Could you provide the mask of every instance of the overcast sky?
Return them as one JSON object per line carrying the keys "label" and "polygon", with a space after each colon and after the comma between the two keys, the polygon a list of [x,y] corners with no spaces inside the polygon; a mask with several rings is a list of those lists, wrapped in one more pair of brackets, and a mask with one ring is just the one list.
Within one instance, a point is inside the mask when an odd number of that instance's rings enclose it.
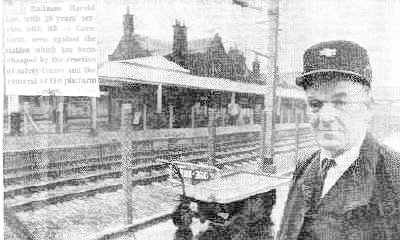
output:
{"label": "overcast sky", "polygon": [[[321,41],[343,39],[354,41],[365,47],[370,55],[374,79],[373,86],[386,87],[386,92],[375,93],[382,97],[400,98],[400,1],[396,0],[280,0],[279,65],[281,71],[286,72],[302,71],[302,54],[308,47]],[[249,54],[246,49],[252,49],[265,52],[269,32],[265,21],[267,17],[266,11],[240,7],[232,4],[232,0],[97,0],[99,51],[103,57],[100,61],[106,60],[106,56],[114,50],[122,34],[122,15],[126,13],[126,7],[130,5],[130,12],[135,15],[135,33],[166,42],[172,42],[172,25],[176,19],[183,21],[188,28],[188,39],[210,38],[217,32],[222,38],[226,47],[236,46]],[[258,6],[266,8],[269,0],[248,0]],[[248,61],[252,61],[251,56]]]}
{"label": "overcast sky", "polygon": [[[374,78],[374,86],[386,86],[393,97],[400,97],[400,1],[394,0],[281,0],[280,5],[279,66],[281,71],[302,71],[302,53],[310,46],[321,41],[343,39],[354,41],[365,47],[369,53],[371,60]],[[172,26],[175,19],[184,21],[188,28],[188,40],[202,38],[211,37],[218,32],[227,46],[236,46],[244,50],[248,48],[265,52],[268,29],[265,23],[267,12],[249,8],[243,8],[237,5],[233,5],[231,0],[130,0],[108,1],[102,0],[98,2],[99,20],[99,38],[105,45],[115,47],[122,34],[122,15],[126,13],[126,7],[130,5],[130,12],[135,15],[135,33],[170,42],[172,41]],[[267,4],[269,0],[250,0],[257,5]],[[388,95],[382,93],[378,95]]]}

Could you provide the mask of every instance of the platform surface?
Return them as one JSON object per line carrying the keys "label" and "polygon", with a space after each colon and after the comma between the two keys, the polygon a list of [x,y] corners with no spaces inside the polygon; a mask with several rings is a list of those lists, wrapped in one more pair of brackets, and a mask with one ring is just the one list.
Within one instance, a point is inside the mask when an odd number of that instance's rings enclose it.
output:
{"label": "platform surface", "polygon": [[246,172],[238,172],[211,180],[199,183],[195,185],[186,185],[186,196],[205,202],[229,203],[245,199],[255,195],[268,192],[276,188],[281,185],[286,184],[291,180],[287,177],[282,177],[268,176],[256,173]]}

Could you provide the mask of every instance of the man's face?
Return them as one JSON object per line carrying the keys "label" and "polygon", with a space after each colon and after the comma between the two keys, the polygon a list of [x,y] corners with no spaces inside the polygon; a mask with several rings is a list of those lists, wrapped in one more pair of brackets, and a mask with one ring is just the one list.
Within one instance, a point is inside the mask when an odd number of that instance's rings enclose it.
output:
{"label": "man's face", "polygon": [[311,123],[315,133],[317,142],[320,146],[335,155],[347,150],[356,144],[364,135],[368,127],[369,122],[371,118],[370,105],[370,99],[367,91],[363,85],[347,80],[343,82],[343,76],[338,76],[328,82],[323,82],[317,86],[310,87],[306,91],[308,102],[311,112]]}

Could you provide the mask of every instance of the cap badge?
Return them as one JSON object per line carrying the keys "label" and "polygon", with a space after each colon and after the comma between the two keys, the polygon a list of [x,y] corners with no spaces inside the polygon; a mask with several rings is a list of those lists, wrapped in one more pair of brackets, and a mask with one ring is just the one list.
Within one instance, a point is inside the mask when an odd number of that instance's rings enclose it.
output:
{"label": "cap badge", "polygon": [[320,50],[319,54],[320,56],[324,56],[329,57],[336,56],[336,49],[325,48],[321,50]]}

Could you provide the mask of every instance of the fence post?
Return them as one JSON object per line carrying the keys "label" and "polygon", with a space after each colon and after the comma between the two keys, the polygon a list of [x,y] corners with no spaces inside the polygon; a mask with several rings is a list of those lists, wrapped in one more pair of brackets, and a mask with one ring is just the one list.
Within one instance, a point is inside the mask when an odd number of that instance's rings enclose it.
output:
{"label": "fence post", "polygon": [[125,208],[127,212],[126,213],[125,224],[131,224],[133,220],[133,208],[132,203],[133,205],[132,194],[132,162],[136,160],[134,159],[136,151],[136,143],[129,141],[129,137],[125,137],[121,143],[122,153],[122,182],[124,197]]}
{"label": "fence post", "polygon": [[23,134],[26,135],[28,134],[28,116],[29,102],[24,102],[23,107],[23,113],[24,129],[23,127],[24,131]]}
{"label": "fence post", "polygon": [[146,130],[147,128],[147,105],[145,104],[143,104],[143,130]]}
{"label": "fence post", "polygon": [[172,129],[173,127],[174,116],[173,115],[174,113],[173,108],[174,108],[171,104],[169,107],[169,128]]}
{"label": "fence post", "polygon": [[253,126],[254,122],[254,108],[251,108],[249,112],[250,118],[249,116],[250,120],[250,124],[252,124]]}
{"label": "fence post", "polygon": [[162,86],[160,83],[157,87],[157,108],[156,112],[160,114],[162,113]]}
{"label": "fence post", "polygon": [[224,109],[225,108],[221,106],[222,124],[222,125],[220,126],[225,127],[225,118],[226,110]]}
{"label": "fence post", "polygon": [[131,103],[123,103],[121,104],[121,108],[120,129],[123,130],[129,129],[131,128],[132,120],[132,107]]}
{"label": "fence post", "polygon": [[21,115],[20,102],[19,96],[13,95],[9,95],[8,98],[7,106],[9,114],[9,125],[10,135],[12,136],[19,135],[21,132],[21,123],[23,120]]}
{"label": "fence post", "polygon": [[91,104],[91,123],[90,132],[92,136],[98,135],[97,134],[97,101],[96,97],[92,97],[90,98]]}
{"label": "fence post", "polygon": [[58,98],[57,96],[58,103],[57,101],[57,106],[56,113],[59,113],[55,115],[58,116],[56,122],[56,132],[59,133],[63,133],[64,131],[64,115],[63,117],[64,111],[64,98],[63,96],[59,96]]}
{"label": "fence post", "polygon": [[191,127],[194,128],[195,128],[195,109],[193,105],[191,108]]}
{"label": "fence post", "polygon": [[64,122],[63,129],[63,133],[68,132],[68,115],[70,104],[69,105],[70,99],[70,97],[66,96],[64,97],[63,108],[63,124]]}
{"label": "fence post", "polygon": [[274,152],[273,140],[272,131],[273,131],[271,122],[272,116],[272,111],[264,110],[263,111],[262,125],[261,136],[261,144],[262,144],[260,152],[260,160],[259,164],[260,170],[265,172],[272,173],[276,173],[276,166],[273,158]]}
{"label": "fence post", "polygon": [[108,123],[110,124],[112,123],[113,113],[113,107],[112,92],[112,88],[108,88],[108,102],[107,106],[108,118]]}
{"label": "fence post", "polygon": [[7,122],[8,123],[7,128],[7,133],[10,134],[11,134],[12,130],[11,131],[12,127],[11,129],[12,125],[11,117],[11,113],[12,112],[8,111]]}
{"label": "fence post", "polygon": [[215,165],[216,157],[215,149],[216,139],[216,130],[215,117],[215,113],[214,111],[210,111],[209,117],[208,128],[208,165],[214,166]]}
{"label": "fence post", "polygon": [[260,164],[261,169],[262,167],[264,158],[266,154],[266,136],[267,120],[267,115],[266,111],[262,111],[261,114],[261,126],[260,143],[260,151],[259,156],[261,161]]}

